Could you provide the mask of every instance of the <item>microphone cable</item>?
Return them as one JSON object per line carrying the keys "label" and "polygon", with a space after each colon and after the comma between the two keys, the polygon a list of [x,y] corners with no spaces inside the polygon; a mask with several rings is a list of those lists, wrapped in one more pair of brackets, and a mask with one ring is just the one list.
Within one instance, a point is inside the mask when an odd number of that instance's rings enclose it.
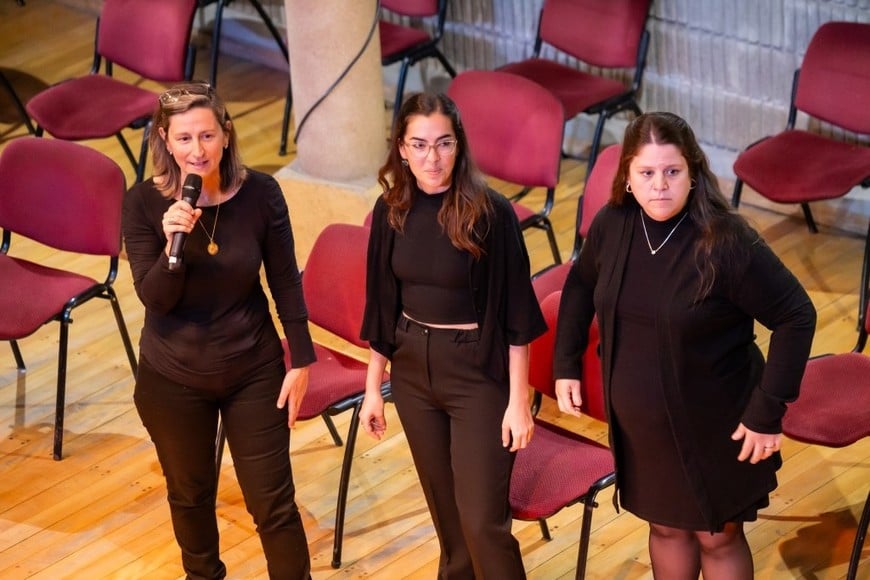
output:
{"label": "microphone cable", "polygon": [[310,116],[335,89],[338,85],[349,73],[364,53],[370,44],[379,21],[380,7],[380,0],[376,0],[376,8],[369,32],[363,44],[357,53],[336,79],[316,101],[312,105],[306,112],[297,126],[294,136],[294,143],[298,143],[299,136],[305,124]]}

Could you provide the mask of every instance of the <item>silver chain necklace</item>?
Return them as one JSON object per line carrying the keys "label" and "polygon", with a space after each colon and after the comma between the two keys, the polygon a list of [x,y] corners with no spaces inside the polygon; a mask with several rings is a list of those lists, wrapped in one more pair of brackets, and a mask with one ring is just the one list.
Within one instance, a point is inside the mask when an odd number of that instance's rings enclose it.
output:
{"label": "silver chain necklace", "polygon": [[640,208],[640,214],[643,230],[648,247],[652,255],[655,255],[667,243],[681,223],[684,221],[688,214],[687,211],[680,220],[676,224],[660,245],[654,249],[651,244],[645,223],[643,210]]}

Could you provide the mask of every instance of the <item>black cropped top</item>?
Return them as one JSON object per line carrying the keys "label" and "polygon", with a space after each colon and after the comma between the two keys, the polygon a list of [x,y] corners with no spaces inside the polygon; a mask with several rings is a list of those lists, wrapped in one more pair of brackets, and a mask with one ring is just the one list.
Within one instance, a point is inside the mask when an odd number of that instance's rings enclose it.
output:
{"label": "black cropped top", "polygon": [[416,189],[410,210],[406,218],[403,233],[397,233],[391,259],[392,269],[398,281],[402,310],[411,318],[420,322],[436,324],[464,324],[477,322],[469,274],[469,261],[473,259],[470,254],[453,246],[449,237],[438,222],[437,216],[444,198],[444,193],[428,194]]}

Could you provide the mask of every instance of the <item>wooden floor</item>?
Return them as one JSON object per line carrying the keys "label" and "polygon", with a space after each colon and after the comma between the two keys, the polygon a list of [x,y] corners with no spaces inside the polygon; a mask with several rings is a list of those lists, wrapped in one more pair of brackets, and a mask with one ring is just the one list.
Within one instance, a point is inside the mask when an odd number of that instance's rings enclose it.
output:
{"label": "wooden floor", "polygon": [[[53,462],[51,452],[58,327],[51,324],[20,343],[29,371],[18,375],[9,348],[0,347],[0,578],[181,578],[178,552],[171,531],[163,481],[154,451],[130,400],[133,382],[109,308],[102,302],[82,306],[71,331],[64,460]],[[342,569],[330,568],[335,495],[343,449],[334,447],[321,421],[302,422],[292,434],[292,457],[300,504],[309,538],[315,578],[434,578],[439,551],[402,431],[392,407],[388,407],[389,434],[380,444],[360,437],[351,479]],[[870,439],[847,448],[832,450],[786,441],[779,486],[758,521],[747,526],[759,578],[843,579],[856,524],[870,479]],[[819,235],[808,235],[798,212],[775,212],[752,205],[748,196],[742,210],[809,290],[820,316],[813,353],[847,351],[854,343],[861,241],[856,233],[825,227]],[[26,98],[46,85],[89,70],[94,18],[53,1],[29,0],[23,9],[10,0],[0,0],[0,65]],[[248,164],[273,173],[291,159],[276,155],[286,74],[229,57],[221,58],[220,90],[229,103]],[[609,492],[604,494],[594,516],[588,578],[634,579],[651,577],[644,524],[628,513],[614,513]],[[264,578],[265,566],[258,540],[240,495],[228,455],[221,473],[218,507],[223,555],[231,578]],[[551,518],[552,541],[543,541],[536,523],[515,522],[515,529],[530,579],[573,578],[581,511],[573,506]],[[581,162],[566,161],[553,215],[564,256],[569,253],[574,214],[584,170]],[[59,254],[18,238],[11,253],[103,276],[103,263]],[[116,286],[133,340],[137,342],[144,312],[132,290],[129,271],[124,263]],[[0,93],[0,146],[26,134],[4,94]],[[593,421],[561,417],[550,403],[541,412],[566,426],[606,442],[606,427]],[[535,268],[547,263],[545,237],[534,232],[527,237]],[[115,141],[89,142],[119,161],[133,179]],[[867,546],[859,577],[870,578]],[[197,70],[206,71],[206,50],[201,50]],[[346,430],[348,417],[338,417],[339,429]],[[759,342],[766,343],[766,333],[759,328]]]}

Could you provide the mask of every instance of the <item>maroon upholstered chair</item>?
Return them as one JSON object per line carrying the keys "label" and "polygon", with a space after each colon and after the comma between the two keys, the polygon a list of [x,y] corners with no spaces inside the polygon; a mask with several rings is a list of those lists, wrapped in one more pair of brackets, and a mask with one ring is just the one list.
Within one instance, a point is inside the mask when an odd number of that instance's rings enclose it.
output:
{"label": "maroon upholstered chair", "polygon": [[[393,119],[397,117],[403,100],[404,88],[409,67],[426,58],[436,58],[451,77],[456,77],[456,72],[438,47],[443,34],[448,0],[380,0],[380,8],[403,18],[409,23],[395,23],[382,18],[379,22],[379,30],[382,67],[401,62],[395,97]],[[433,19],[432,34],[421,26],[411,24],[411,19]]]}
{"label": "maroon upholstered chair", "polygon": [[[112,76],[114,65],[120,66],[144,79],[164,83],[173,83],[192,78],[194,62],[194,49],[190,42],[191,27],[198,0],[105,0],[97,24],[94,57],[91,74],[67,80],[52,86],[32,97],[25,106],[37,125],[37,135],[48,133],[63,140],[78,141],[116,136],[135,170],[137,183],[143,179],[147,160],[148,136],[151,126],[151,117],[158,105],[158,93]],[[125,128],[144,129],[142,144],[138,158],[134,155],[122,133]],[[105,59],[105,74],[99,73]]]}
{"label": "maroon upholstered chair", "polygon": [[596,214],[609,200],[613,183],[621,154],[621,145],[615,143],[602,150],[595,163],[587,172],[584,190],[578,201],[575,224],[576,224],[573,248],[569,261],[546,268],[533,276],[533,285],[539,302],[551,293],[562,289],[570,267],[579,256],[583,241],[587,235],[592,221]]}
{"label": "maroon upholstered chair", "polygon": [[[369,229],[363,226],[347,224],[330,224],[319,234],[309,255],[302,278],[303,289],[310,322],[357,347],[368,349],[368,343],[359,338],[365,304],[366,265]],[[344,521],[350,473],[359,425],[359,414],[364,396],[367,363],[326,346],[315,344],[317,361],[310,366],[309,385],[298,414],[299,421],[322,417],[337,446],[343,443],[330,417],[348,410],[352,410],[345,446],[337,499],[332,567],[340,568]],[[221,425],[218,430],[216,463],[219,470],[224,442],[224,433]],[[386,400],[391,400],[390,378],[386,374],[380,391]],[[289,364],[289,354],[285,340],[285,362]]]}
{"label": "maroon upholstered chair", "polygon": [[[546,233],[555,263],[561,263],[561,257],[549,216],[555,200],[555,189],[559,181],[564,120],[563,106],[549,91],[527,79],[499,71],[471,70],[457,76],[448,88],[447,94],[457,105],[469,144],[471,156],[486,175],[522,187],[522,191],[511,199],[522,229],[534,228],[542,230]],[[542,210],[536,211],[519,202],[532,188],[546,187],[546,196]]]}
{"label": "maroon upholstered chair", "polygon": [[[551,539],[545,518],[550,517],[565,507],[579,503],[584,505],[581,527],[576,578],[584,578],[591,528],[592,511],[597,506],[596,497],[600,491],[614,484],[616,478],[613,457],[609,448],[591,439],[536,417],[534,434],[528,447],[517,452],[510,487],[510,501],[513,517],[522,520],[537,520],[540,524],[543,536],[547,540]],[[552,371],[553,344],[561,291],[546,296],[541,306],[548,325],[548,331],[530,344],[530,385],[539,393],[555,399],[555,384]],[[590,331],[591,340],[584,356],[584,369],[582,381],[583,411],[596,419],[605,420],[600,364],[597,353],[597,326]]]}
{"label": "maroon upholstered chair", "polygon": [[[563,104],[566,121],[582,113],[597,116],[589,157],[590,166],[595,164],[605,123],[610,117],[622,111],[631,111],[638,115],[642,112],[637,103],[646,62],[650,36],[645,27],[652,0],[545,0],[542,7],[533,53],[530,58],[503,66],[499,70],[522,76],[537,82],[552,92]],[[569,66],[550,58],[542,58],[542,48],[545,43],[560,53],[578,60],[582,66]],[[634,73],[629,85],[617,77],[632,69]]]}
{"label": "maroon upholstered chair", "polygon": [[[53,456],[55,460],[61,460],[65,402],[68,340],[73,310],[94,298],[109,300],[134,376],[137,371],[137,362],[113,285],[116,276],[121,245],[121,203],[126,190],[124,174],[116,163],[98,151],[76,143],[32,137],[23,137],[9,142],[0,156],[0,227],[3,233],[0,254],[0,340],[9,341],[19,372],[26,369],[18,342],[53,320],[60,323]],[[9,253],[13,233],[59,251],[106,257],[108,264],[108,273],[103,281],[96,280],[88,274],[17,258]]]}
{"label": "maroon upholstered chair", "polygon": [[[851,352],[820,356],[809,360],[803,378],[798,399],[789,405],[783,420],[783,431],[786,436],[802,442],[829,447],[844,447],[870,436],[870,356],[864,354],[870,332],[870,246],[870,223],[868,226],[859,293],[858,323],[859,327],[857,342]],[[870,522],[870,491],[868,495],[857,529],[847,575],[848,580],[855,580],[864,541]]]}
{"label": "maroon upholstered chair", "polygon": [[758,140],[738,155],[733,167],[736,177],[731,204],[738,208],[744,183],[764,197],[777,203],[800,204],[809,229],[813,234],[818,231],[809,206],[810,202],[828,200],[844,196],[855,186],[870,187],[870,147],[824,136],[814,130],[796,129],[797,112],[838,129],[861,135],[870,135],[870,23],[828,22],[818,28],[811,40],[801,66],[794,74],[788,119],[784,132]]}

